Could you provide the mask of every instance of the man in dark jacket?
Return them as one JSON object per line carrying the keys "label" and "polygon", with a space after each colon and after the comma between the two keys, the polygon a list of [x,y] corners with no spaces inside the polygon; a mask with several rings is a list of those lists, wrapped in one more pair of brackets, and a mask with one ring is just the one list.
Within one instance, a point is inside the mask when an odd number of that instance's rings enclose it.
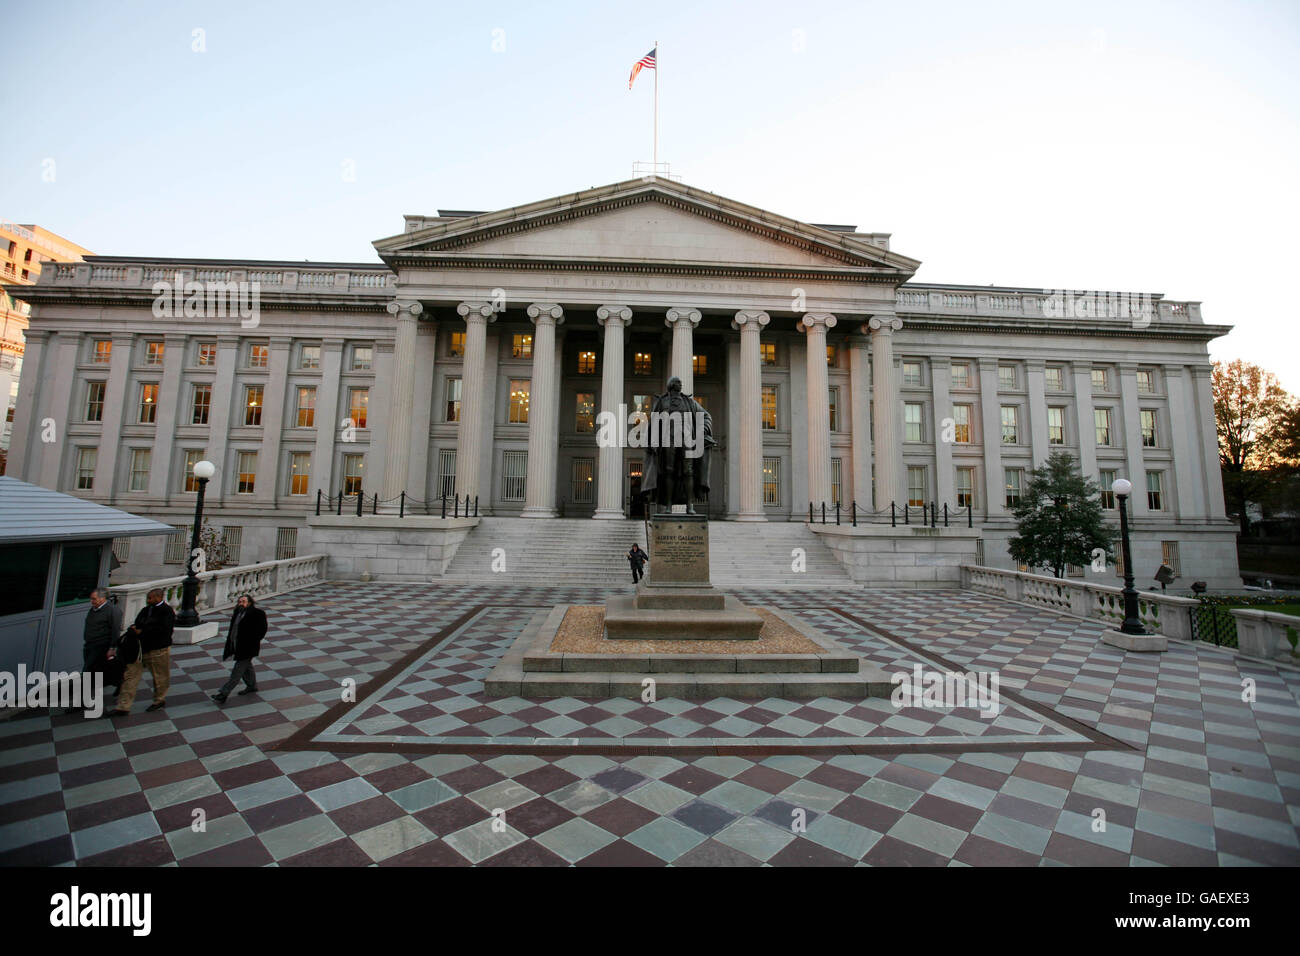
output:
{"label": "man in dark jacket", "polygon": [[267,631],[266,613],[256,606],[253,597],[247,594],[240,597],[233,613],[222,660],[234,658],[235,662],[229,679],[217,694],[212,695],[212,699],[220,704],[226,702],[229,694],[242,678],[246,686],[239,694],[255,693],[257,689],[252,661],[260,654],[260,644]]}
{"label": "man in dark jacket", "polygon": [[[120,607],[108,600],[107,589],[97,588],[91,592],[89,599],[90,606],[85,619],[83,633],[83,673],[107,673],[110,669],[108,653],[121,633],[123,621]],[[69,708],[65,713],[70,713],[80,708]]]}
{"label": "man in dark jacket", "polygon": [[640,549],[638,544],[635,541],[627,556],[631,567],[634,584],[638,582],[643,575],[643,567],[648,562],[648,557],[646,553]]}
{"label": "man in dark jacket", "polygon": [[148,667],[153,678],[155,696],[147,711],[155,711],[165,706],[165,700],[170,681],[170,651],[176,613],[163,599],[162,589],[154,589],[147,594],[145,606],[137,616],[134,623],[128,630],[128,634],[138,640],[141,653],[138,659],[127,664],[116,709],[111,715],[122,716],[130,712],[144,668]]}

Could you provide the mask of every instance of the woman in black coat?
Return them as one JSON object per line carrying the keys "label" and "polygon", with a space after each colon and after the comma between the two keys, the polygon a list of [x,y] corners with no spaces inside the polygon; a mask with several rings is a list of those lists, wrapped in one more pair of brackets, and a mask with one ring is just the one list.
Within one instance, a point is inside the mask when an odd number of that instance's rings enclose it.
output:
{"label": "woman in black coat", "polygon": [[256,692],[257,688],[252,661],[260,654],[260,645],[267,631],[266,613],[256,606],[253,597],[247,594],[240,597],[233,613],[223,655],[223,660],[234,658],[235,662],[229,679],[217,694],[211,696],[214,701],[224,704],[229,694],[242,678],[246,686],[239,695]]}

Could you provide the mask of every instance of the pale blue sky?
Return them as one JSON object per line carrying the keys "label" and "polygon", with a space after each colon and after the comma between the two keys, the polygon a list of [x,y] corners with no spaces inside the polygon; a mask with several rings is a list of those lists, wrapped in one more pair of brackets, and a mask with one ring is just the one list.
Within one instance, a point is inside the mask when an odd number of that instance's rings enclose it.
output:
{"label": "pale blue sky", "polygon": [[[1203,301],[1207,321],[1238,326],[1211,354],[1259,361],[1300,393],[1296,225],[1300,218],[1300,2],[938,2],[754,3],[74,2],[5,3],[5,149],[0,154],[0,218],[40,224],[102,254],[373,261],[372,240],[402,231],[402,213],[501,208],[630,178],[632,161],[650,159],[653,74],[645,71],[628,92],[631,64],[660,40],[660,154],[687,183],[796,218],[893,233],[893,249],[924,261],[917,280],[1150,292]],[[205,53],[192,51],[194,29],[204,30]],[[41,179],[53,159],[54,182]]]}

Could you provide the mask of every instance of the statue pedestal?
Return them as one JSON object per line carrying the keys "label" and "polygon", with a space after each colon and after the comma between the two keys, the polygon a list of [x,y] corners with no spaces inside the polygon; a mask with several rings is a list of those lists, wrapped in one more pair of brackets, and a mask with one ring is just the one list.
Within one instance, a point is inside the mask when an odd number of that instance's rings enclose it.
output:
{"label": "statue pedestal", "polygon": [[636,594],[612,597],[606,601],[605,632],[608,639],[665,640],[756,640],[762,627],[762,618],[735,599],[711,586],[709,575],[708,520],[704,515],[671,514],[651,517],[648,545],[649,569],[646,579],[638,584]]}

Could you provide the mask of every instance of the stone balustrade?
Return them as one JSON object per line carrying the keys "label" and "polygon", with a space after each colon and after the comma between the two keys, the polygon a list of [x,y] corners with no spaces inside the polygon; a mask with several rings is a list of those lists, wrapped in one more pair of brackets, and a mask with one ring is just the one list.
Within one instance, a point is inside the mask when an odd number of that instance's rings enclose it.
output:
{"label": "stone balustrade", "polygon": [[[1081,581],[973,565],[961,565],[961,583],[963,588],[1079,617],[1097,620],[1117,629],[1124,620],[1122,587],[1092,584]],[[1184,640],[1192,639],[1191,613],[1200,603],[1193,599],[1151,592],[1138,591],[1139,619],[1149,632]]]}
{"label": "stone balustrade", "polygon": [[271,291],[283,292],[328,290],[391,295],[396,285],[396,278],[392,273],[378,266],[322,265],[314,268],[308,263],[302,267],[260,268],[211,266],[199,263],[170,263],[163,261],[140,264],[136,261],[104,261],[102,256],[91,262],[63,263],[42,271],[37,285],[114,287],[148,290],[157,282],[175,283],[179,274],[181,282],[216,283],[255,282]]}
{"label": "stone balustrade", "polygon": [[942,315],[984,315],[1001,318],[1016,316],[1046,319],[1095,320],[1140,320],[1142,325],[1164,323],[1202,324],[1201,304],[1197,302],[1176,302],[1149,294],[1075,290],[1038,290],[942,287],[909,285],[896,290],[896,308],[899,314]]}
{"label": "stone balustrade", "polygon": [[[196,599],[196,609],[201,613],[231,607],[243,593],[260,598],[307,587],[328,580],[328,556],[315,554],[281,560],[209,571],[198,575],[199,587]],[[180,607],[185,576],[113,586],[109,590],[122,608],[125,622],[131,622],[145,604],[148,592],[156,588],[163,589],[165,601],[176,609]]]}
{"label": "stone balustrade", "polygon": [[1293,649],[1287,635],[1289,628],[1300,628],[1300,619],[1293,615],[1248,608],[1230,609],[1236,622],[1238,649],[1242,655],[1271,659],[1281,656],[1291,659]]}

